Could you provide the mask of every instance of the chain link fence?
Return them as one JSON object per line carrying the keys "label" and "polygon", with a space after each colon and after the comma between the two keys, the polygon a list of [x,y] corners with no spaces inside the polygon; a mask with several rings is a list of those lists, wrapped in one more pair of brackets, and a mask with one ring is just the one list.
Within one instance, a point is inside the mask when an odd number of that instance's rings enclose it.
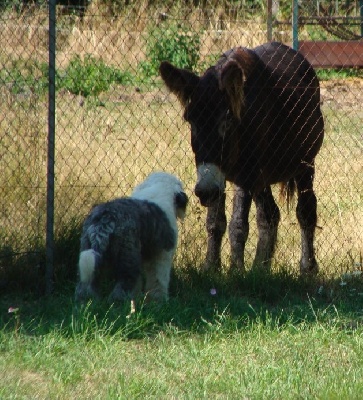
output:
{"label": "chain link fence", "polygon": [[[179,269],[188,264],[198,269],[206,252],[205,211],[193,194],[196,175],[193,155],[190,144],[190,128],[182,117],[182,108],[176,98],[167,91],[158,75],[158,65],[165,57],[178,66],[202,72],[218,58],[221,53],[235,46],[253,47],[266,42],[268,37],[292,45],[291,2],[272,2],[273,19],[272,32],[267,32],[267,2],[243,2],[219,5],[209,2],[193,6],[189,2],[171,3],[164,6],[155,2],[93,1],[79,8],[57,5],[56,42],[56,109],[54,226],[55,240],[55,278],[75,278],[80,225],[93,204],[119,196],[129,195],[133,187],[154,170],[164,170],[178,175],[184,183],[190,200],[186,221],[181,227],[180,240],[175,265]],[[24,277],[25,283],[41,281],[45,274],[45,258],[47,199],[48,73],[48,42],[49,21],[47,4],[41,2],[28,4],[11,2],[0,10],[0,108],[0,166],[0,285],[2,289]],[[317,254],[321,270],[331,275],[362,267],[363,218],[363,79],[359,70],[345,70],[336,75],[320,70],[322,107],[326,126],[325,141],[316,161],[316,192],[318,199],[319,228],[316,240]],[[300,253],[300,233],[294,212],[289,213],[281,206],[282,214],[274,268],[284,267],[297,272]],[[306,40],[326,40],[324,28],[304,24],[298,33]],[[256,243],[255,215],[252,211],[246,258],[247,266],[251,264]],[[226,236],[223,247],[223,262],[228,268],[229,246]],[[231,211],[232,188],[227,186],[228,215]]]}

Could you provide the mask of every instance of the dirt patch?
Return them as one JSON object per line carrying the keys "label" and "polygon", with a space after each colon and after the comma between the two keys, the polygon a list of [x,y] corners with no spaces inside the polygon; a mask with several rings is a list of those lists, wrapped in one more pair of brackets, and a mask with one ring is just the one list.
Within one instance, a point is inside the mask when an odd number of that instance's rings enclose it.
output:
{"label": "dirt patch", "polygon": [[[321,104],[329,108],[363,113],[363,79],[355,78],[348,79],[320,81],[321,93]],[[156,88],[149,90],[142,90],[135,86],[114,86],[107,92],[100,94],[100,101],[116,103],[141,102],[154,103],[177,102],[175,97],[164,88],[160,89]],[[58,93],[63,96],[69,96],[74,97],[77,102],[81,96],[72,95],[64,90]]]}
{"label": "dirt patch", "polygon": [[322,104],[331,108],[338,108],[341,110],[351,110],[362,111],[363,95],[363,79],[355,78],[351,78],[347,79],[323,81],[320,82],[321,90],[321,100]]}

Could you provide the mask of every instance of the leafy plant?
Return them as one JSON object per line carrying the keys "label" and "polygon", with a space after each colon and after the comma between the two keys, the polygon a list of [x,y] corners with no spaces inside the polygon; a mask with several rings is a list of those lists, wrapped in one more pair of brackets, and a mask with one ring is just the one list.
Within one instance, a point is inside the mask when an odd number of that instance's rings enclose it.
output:
{"label": "leafy plant", "polygon": [[57,84],[57,88],[64,88],[75,94],[80,94],[86,97],[99,95],[100,93],[109,89],[112,83],[123,84],[127,84],[131,82],[133,78],[131,74],[106,65],[103,61],[98,60],[90,55],[86,55],[83,60],[77,55],[72,59],[64,73],[58,75]]}
{"label": "leafy plant", "polygon": [[10,65],[0,71],[0,83],[8,85],[13,93],[16,94],[27,92],[42,93],[46,90],[48,83],[48,75],[47,71],[48,67],[46,63],[30,63],[23,60],[14,60]]}
{"label": "leafy plant", "polygon": [[[116,68],[108,66],[102,61],[95,58],[87,54],[83,60],[77,54],[70,62],[65,71],[57,71],[56,82],[57,89],[64,88],[70,92],[76,94],[80,94],[84,96],[97,96],[102,92],[108,90],[113,83],[125,85],[130,83],[135,79],[129,71],[122,71]],[[31,92],[39,94],[46,92],[48,85],[48,63],[34,63],[30,64],[21,60],[16,60],[7,68],[0,70],[0,83],[5,84],[10,86],[12,93],[17,94],[27,92]]]}
{"label": "leafy plant", "polygon": [[188,29],[187,27],[182,27],[178,24],[169,26],[166,30],[161,27],[152,28],[148,33],[147,50],[147,61],[140,63],[141,72],[147,77],[156,76],[158,73],[159,64],[163,61],[168,61],[176,65],[181,68],[192,69],[196,67],[198,63],[200,55],[200,49],[201,43],[199,33]]}

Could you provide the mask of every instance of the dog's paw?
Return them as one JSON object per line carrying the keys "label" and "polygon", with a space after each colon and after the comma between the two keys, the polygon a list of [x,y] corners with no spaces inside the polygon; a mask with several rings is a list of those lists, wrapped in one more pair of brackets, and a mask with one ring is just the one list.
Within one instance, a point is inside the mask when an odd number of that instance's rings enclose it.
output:
{"label": "dog's paw", "polygon": [[117,303],[121,302],[130,301],[131,300],[131,296],[123,289],[121,284],[119,283],[117,283],[114,288],[110,295],[109,294],[108,300],[111,304],[113,303]]}
{"label": "dog's paw", "polygon": [[90,300],[94,299],[98,299],[99,297],[98,293],[92,288],[92,286],[87,283],[85,283],[79,282],[76,288],[75,293],[75,298],[76,302],[80,303],[84,303]]}

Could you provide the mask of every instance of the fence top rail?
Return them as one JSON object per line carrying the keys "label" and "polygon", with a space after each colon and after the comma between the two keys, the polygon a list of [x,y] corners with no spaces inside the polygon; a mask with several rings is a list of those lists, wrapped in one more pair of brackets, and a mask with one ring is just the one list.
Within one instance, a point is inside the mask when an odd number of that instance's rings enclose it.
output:
{"label": "fence top rail", "polygon": [[363,68],[363,40],[353,40],[351,41],[299,41],[299,50],[315,68]]}

